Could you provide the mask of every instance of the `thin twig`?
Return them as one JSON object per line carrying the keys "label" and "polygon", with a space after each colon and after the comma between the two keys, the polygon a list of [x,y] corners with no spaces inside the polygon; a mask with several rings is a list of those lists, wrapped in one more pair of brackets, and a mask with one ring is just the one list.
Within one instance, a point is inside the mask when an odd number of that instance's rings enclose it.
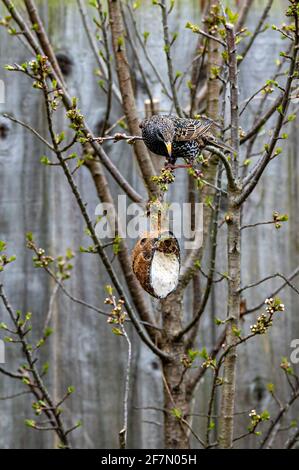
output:
{"label": "thin twig", "polygon": [[[92,142],[91,144],[96,154],[99,158],[101,162],[124,191],[135,203],[142,203],[143,199],[123,176],[104,151],[96,142]],[[15,6],[14,6],[10,0],[2,0],[4,4],[17,24],[23,32],[24,36],[36,54],[42,56],[46,54],[40,47],[32,33]],[[66,110],[73,109],[73,105],[72,100],[67,91],[64,87],[54,70],[51,70],[50,77],[55,79],[59,88],[61,89],[62,93],[61,97]],[[92,136],[92,132],[84,120],[82,121],[82,132],[86,135]]]}
{"label": "thin twig", "polygon": [[131,48],[133,53],[136,60],[137,66],[139,70],[140,74],[142,78],[144,87],[147,94],[150,102],[151,112],[153,114],[155,113],[154,106],[154,101],[152,93],[150,84],[148,82],[141,60],[139,56],[139,52],[136,46],[135,45],[133,38],[131,35],[130,28],[128,24],[122,3],[121,4],[121,8],[124,25],[126,30],[126,34]]}
{"label": "thin twig", "polygon": [[163,27],[164,43],[164,50],[166,55],[168,74],[169,80],[174,106],[178,115],[178,116],[182,117],[182,110],[179,101],[176,88],[173,67],[173,63],[171,53],[171,47],[172,45],[169,36],[168,15],[170,14],[167,10],[166,0],[162,0],[159,4],[161,7],[162,23]]}
{"label": "thin twig", "polygon": [[[100,24],[94,19],[96,23],[100,28],[102,32],[103,37],[103,41],[105,53],[105,60],[107,71],[107,77],[106,82],[108,86],[107,95],[106,107],[104,119],[102,124],[101,135],[105,135],[105,131],[108,126],[110,116],[112,107],[112,92],[116,93],[116,87],[113,81],[112,69],[111,64],[111,58],[107,28],[107,19],[104,14],[102,4],[100,0],[97,0],[97,7],[99,14]],[[118,100],[121,100],[121,96],[119,90],[117,90]]]}
{"label": "thin twig", "polygon": [[104,265],[111,280],[119,296],[124,299],[127,312],[138,334],[147,346],[160,357],[166,360],[170,360],[170,356],[159,349],[150,339],[144,331],[124,290],[115,271],[112,266],[106,253],[100,241],[97,236],[93,225],[86,210],[86,205],[82,198],[78,188],[69,169],[67,164],[62,157],[59,147],[55,138],[55,134],[53,124],[46,82],[43,80],[43,89],[46,107],[47,120],[53,146],[54,146],[56,155],[69,184],[90,233],[97,252]]}
{"label": "thin twig", "polygon": [[249,40],[242,54],[242,58],[241,61],[243,61],[245,57],[246,57],[252,46],[256,38],[260,33],[262,30],[263,25],[268,15],[273,3],[273,0],[268,0],[267,4],[254,31]]}
{"label": "thin twig", "polygon": [[[221,196],[221,192],[220,188],[216,191],[215,206],[215,210],[213,216],[211,220],[211,230],[212,236],[211,243],[210,266],[204,293],[199,307],[192,319],[177,335],[176,338],[180,339],[198,323],[205,309],[210,296],[211,291],[214,279],[214,275],[216,262],[217,236],[218,232],[218,219],[220,208]],[[196,330],[192,333],[187,344],[187,348],[192,346],[193,341],[195,340],[196,334]],[[222,169],[219,167],[218,180],[218,184],[220,187],[221,181]]]}
{"label": "thin twig", "polygon": [[6,113],[2,113],[3,117],[10,120],[11,121],[20,125],[28,130],[32,133],[43,143],[52,151],[54,151],[54,147],[43,137],[42,138],[41,134],[28,124]]}
{"label": "thin twig", "polygon": [[[63,421],[60,414],[56,408],[48,391],[36,366],[36,361],[33,357],[32,352],[26,340],[23,325],[20,324],[7,298],[2,285],[0,283],[0,296],[5,308],[15,327],[19,337],[23,352],[29,367],[28,371],[31,373],[34,380],[34,384],[29,382],[29,386],[36,387],[35,395],[39,389],[42,398],[48,404],[49,408],[45,410],[46,415],[50,418],[52,425],[51,430],[56,431],[58,436],[62,443],[66,448],[70,448],[70,444],[66,435]],[[20,378],[14,374],[10,374],[5,371],[6,375],[9,375],[14,378]],[[22,379],[25,377],[21,375]]]}
{"label": "thin twig", "polygon": [[197,27],[193,28],[192,27],[193,32],[201,35],[211,40],[215,41],[221,45],[225,48],[226,46],[225,42],[218,37],[216,36],[214,36],[201,29]]}
{"label": "thin twig", "polygon": [[269,440],[273,441],[277,433],[279,426],[281,420],[286,413],[289,409],[291,405],[295,402],[299,396],[299,389],[297,389],[295,393],[292,393],[292,395],[287,402],[279,411],[273,420],[266,433],[261,443],[260,448],[264,448]]}
{"label": "thin twig", "polygon": [[169,99],[171,99],[171,95],[166,86],[163,79],[160,74],[157,67],[156,67],[148,53],[147,49],[138,29],[137,23],[136,20],[136,16],[132,8],[131,1],[127,2],[127,7],[133,26],[135,35],[144,54],[146,60],[152,69],[152,70],[161,86],[164,93]]}
{"label": "thin twig", "polygon": [[295,35],[290,67],[288,73],[287,81],[285,87],[285,92],[279,105],[280,106],[279,113],[271,140],[263,156],[259,161],[249,177],[247,187],[244,188],[240,196],[236,200],[236,205],[239,206],[247,199],[258,183],[263,173],[271,158],[276,146],[279,136],[289,105],[289,96],[291,92],[291,88],[293,81],[295,78],[295,73],[299,44],[299,31],[298,14],[295,13]]}
{"label": "thin twig", "polygon": [[3,401],[17,398],[18,397],[29,394],[31,394],[31,391],[25,391],[17,393],[16,393],[12,395],[4,396],[0,397],[0,401]]}
{"label": "thin twig", "polygon": [[[8,377],[16,379],[23,380],[23,375],[10,372],[11,371],[8,371],[0,366],[0,372],[4,375],[8,376]],[[1,288],[1,284],[0,286]]]}
{"label": "thin twig", "polygon": [[113,82],[109,73],[109,69],[108,64],[104,61],[100,55],[95,41],[92,33],[89,26],[88,21],[88,17],[85,6],[84,2],[81,0],[77,0],[78,7],[82,21],[83,26],[87,36],[90,47],[100,70],[106,81],[112,85],[112,91],[117,101],[122,105],[122,98],[119,90],[115,83]]}
{"label": "thin twig", "polygon": [[241,226],[240,230],[249,229],[247,228],[252,228],[263,225],[269,225],[274,224],[277,222],[274,220],[269,220],[271,221],[259,222],[251,224],[249,224]]}
{"label": "thin twig", "polygon": [[[246,290],[257,286],[271,279],[278,277],[284,280],[285,282],[284,286],[285,285],[288,285],[291,289],[299,295],[299,291],[290,281],[287,277],[280,273],[276,273],[271,275],[270,275],[256,282],[240,288],[239,292],[242,292]],[[297,268],[298,274],[299,272],[299,268]]]}
{"label": "thin twig", "polygon": [[[289,282],[299,275],[299,267],[297,267],[286,279],[284,283],[281,284],[278,288],[273,291],[268,295],[267,296],[268,298],[272,298],[276,296],[283,288],[289,284]],[[265,305],[263,300],[262,302],[255,306],[251,308],[246,310],[242,315],[247,315],[253,313],[258,310]]]}
{"label": "thin twig", "polygon": [[119,434],[120,436],[120,448],[126,448],[127,446],[128,419],[128,407],[130,387],[131,364],[132,362],[132,347],[131,342],[127,333],[123,325],[121,325],[121,329],[126,340],[128,345],[127,366],[126,371],[125,386],[125,390],[123,403],[124,407],[124,416],[123,427]]}

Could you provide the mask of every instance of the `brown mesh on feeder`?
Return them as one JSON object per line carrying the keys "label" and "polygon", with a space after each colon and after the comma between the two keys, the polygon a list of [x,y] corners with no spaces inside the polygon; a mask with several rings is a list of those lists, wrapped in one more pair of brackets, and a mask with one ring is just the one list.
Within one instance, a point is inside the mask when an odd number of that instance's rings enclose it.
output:
{"label": "brown mesh on feeder", "polygon": [[180,250],[178,242],[174,235],[168,231],[158,232],[160,231],[152,231],[144,234],[142,238],[137,243],[132,253],[132,265],[133,271],[145,291],[157,298],[164,298],[177,288],[180,266]]}

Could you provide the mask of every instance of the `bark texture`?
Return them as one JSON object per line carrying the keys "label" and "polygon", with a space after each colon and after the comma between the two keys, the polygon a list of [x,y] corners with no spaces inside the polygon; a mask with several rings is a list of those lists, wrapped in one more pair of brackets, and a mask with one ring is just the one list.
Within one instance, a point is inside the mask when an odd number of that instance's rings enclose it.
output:
{"label": "bark texture", "polygon": [[233,444],[234,422],[234,414],[236,395],[236,349],[234,346],[238,338],[237,333],[239,325],[241,299],[239,290],[241,283],[241,232],[240,228],[241,216],[241,207],[236,205],[236,201],[239,190],[238,186],[239,168],[239,108],[238,104],[239,100],[238,79],[237,55],[234,26],[227,24],[226,29],[227,44],[229,67],[230,99],[231,135],[231,142],[233,149],[231,160],[233,176],[238,188],[233,188],[228,184],[228,213],[226,217],[227,225],[227,242],[228,276],[227,319],[228,323],[225,346],[230,349],[225,358],[224,365],[221,408],[220,433],[219,439],[220,447],[227,448],[231,448]]}
{"label": "bark texture", "polygon": [[186,390],[184,381],[181,381],[183,370],[182,360],[184,352],[184,344],[182,340],[176,341],[174,336],[182,329],[182,297],[174,292],[161,302],[162,323],[164,328],[162,348],[166,352],[171,352],[174,358],[173,361],[162,364],[164,387],[164,444],[166,449],[184,449],[189,448],[189,431],[186,425],[181,420],[188,411],[189,406],[186,400]]}

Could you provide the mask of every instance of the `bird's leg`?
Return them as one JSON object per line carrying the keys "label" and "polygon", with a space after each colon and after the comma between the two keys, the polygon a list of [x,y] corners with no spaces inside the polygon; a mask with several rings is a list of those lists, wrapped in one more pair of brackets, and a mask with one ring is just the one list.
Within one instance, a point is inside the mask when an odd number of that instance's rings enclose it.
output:
{"label": "bird's leg", "polygon": [[182,168],[186,168],[188,169],[193,167],[193,166],[190,162],[189,164],[185,164],[175,165],[174,167],[175,169]]}
{"label": "bird's leg", "polygon": [[167,163],[166,161],[164,168],[168,170],[173,170],[181,168],[192,168],[192,164],[191,163],[187,164],[181,164],[177,165],[168,161]]}

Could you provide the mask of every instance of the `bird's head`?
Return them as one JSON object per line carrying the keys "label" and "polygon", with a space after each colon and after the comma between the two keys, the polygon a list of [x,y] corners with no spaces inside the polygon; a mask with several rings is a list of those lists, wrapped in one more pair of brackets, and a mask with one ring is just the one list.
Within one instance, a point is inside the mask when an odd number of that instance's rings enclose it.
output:
{"label": "bird's head", "polygon": [[142,130],[142,135],[144,140],[147,145],[155,143],[161,150],[164,149],[164,154],[171,158],[172,152],[172,144],[175,134],[175,129],[172,121],[165,116],[154,115],[151,118],[143,120],[140,125],[140,127]]}

